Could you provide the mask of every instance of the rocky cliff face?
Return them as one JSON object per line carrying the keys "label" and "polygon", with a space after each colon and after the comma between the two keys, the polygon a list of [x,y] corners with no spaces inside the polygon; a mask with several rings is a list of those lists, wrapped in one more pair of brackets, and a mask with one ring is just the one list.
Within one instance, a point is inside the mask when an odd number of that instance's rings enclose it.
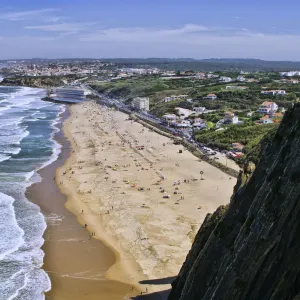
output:
{"label": "rocky cliff face", "polygon": [[241,174],[230,203],[226,211],[224,207],[219,209],[212,215],[208,216],[199,231],[177,279],[173,282],[169,300],[209,300],[214,299],[231,300],[236,299],[240,300],[247,299],[259,300],[263,299],[281,300],[290,299],[295,300],[300,298],[300,132],[300,104],[297,104],[287,112],[272,142],[265,147],[260,161],[251,177],[245,173]]}

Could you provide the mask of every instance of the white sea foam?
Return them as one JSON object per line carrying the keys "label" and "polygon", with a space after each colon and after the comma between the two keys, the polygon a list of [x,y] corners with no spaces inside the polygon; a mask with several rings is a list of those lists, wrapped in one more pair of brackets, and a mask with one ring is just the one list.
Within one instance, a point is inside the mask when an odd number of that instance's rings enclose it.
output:
{"label": "white sea foam", "polygon": [[7,155],[2,153],[2,155],[0,152],[0,163],[11,158],[11,156]]}
{"label": "white sea foam", "polygon": [[23,235],[24,237],[24,232],[22,228],[20,228],[17,222],[15,214],[13,205],[14,199],[11,197],[4,194],[0,192],[0,231],[1,235],[0,250],[0,260],[3,260],[5,256],[6,256],[17,250],[24,242]]}
{"label": "white sea foam", "polygon": [[[12,93],[1,93],[0,87],[0,96],[7,99],[1,100],[0,115],[0,189],[9,190],[19,196],[13,198],[2,193],[0,195],[0,300],[14,299],[23,300],[37,300],[44,299],[44,292],[51,289],[51,284],[48,276],[42,269],[44,254],[40,248],[44,242],[42,236],[46,228],[46,222],[38,207],[24,197],[25,189],[34,182],[40,181],[40,177],[36,171],[42,168],[56,160],[61,150],[61,146],[54,139],[54,133],[58,131],[57,125],[60,113],[64,111],[66,107],[44,102],[39,100],[44,93],[42,89],[21,88]],[[54,215],[48,220],[58,225],[62,220],[62,216]],[[26,122],[43,120],[37,128]],[[51,124],[45,120],[50,112],[51,119],[56,112],[56,117]],[[1,168],[1,162],[5,164],[8,159],[13,159],[7,163],[5,171]],[[45,138],[39,129],[45,127],[47,135]],[[27,149],[31,139],[35,148]],[[49,156],[49,147],[52,147],[52,155]],[[49,134],[49,124],[52,128],[52,134]],[[9,170],[7,166],[12,166],[14,170]],[[30,135],[28,140],[24,142],[25,137]],[[38,156],[31,155],[36,152]],[[22,149],[26,144],[26,150]],[[28,125],[27,129],[24,124]],[[31,129],[34,133],[30,133]]]}
{"label": "white sea foam", "polygon": [[62,145],[59,144],[54,138],[56,133],[60,131],[60,130],[56,125],[60,122],[61,116],[64,112],[65,112],[66,108],[64,104],[59,112],[58,111],[57,117],[56,119],[52,121],[51,126],[53,128],[53,132],[50,139],[51,140],[53,145],[52,150],[52,154],[49,160],[42,165],[39,169],[39,170],[42,169],[51,164],[58,159],[59,155],[61,152]]}
{"label": "white sea foam", "polygon": [[49,214],[46,218],[46,223],[52,226],[57,226],[61,224],[64,218],[64,216],[53,213]]}

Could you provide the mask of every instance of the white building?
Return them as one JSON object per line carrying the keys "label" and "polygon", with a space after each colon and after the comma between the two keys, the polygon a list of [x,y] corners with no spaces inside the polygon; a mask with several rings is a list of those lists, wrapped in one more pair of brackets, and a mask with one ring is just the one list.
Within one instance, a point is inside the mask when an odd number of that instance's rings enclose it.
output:
{"label": "white building", "polygon": [[238,81],[242,82],[246,81],[246,78],[242,76],[239,76],[235,79]]}
{"label": "white building", "polygon": [[205,127],[207,126],[205,121],[199,118],[198,118],[194,120],[193,127],[199,129],[207,128]]}
{"label": "white building", "polygon": [[145,111],[149,111],[149,98],[147,97],[137,97],[133,99],[132,104],[133,107],[139,110]]}
{"label": "white building", "polygon": [[183,119],[188,118],[190,115],[194,114],[194,111],[187,109],[179,107],[176,107],[175,109],[182,120]]}
{"label": "white building", "polygon": [[230,77],[221,76],[219,79],[219,81],[224,82],[231,82],[232,80],[232,78]]}
{"label": "white building", "polygon": [[291,71],[287,72],[280,72],[280,75],[283,76],[291,77],[294,76],[300,76],[300,71]]}
{"label": "white building", "polygon": [[235,116],[235,114],[231,112],[225,112],[224,115],[224,124],[237,124],[239,121],[237,116]]}
{"label": "white building", "polygon": [[276,103],[272,102],[264,101],[266,102],[263,102],[257,111],[258,113],[267,114],[271,114],[275,113],[278,109],[278,105]]}
{"label": "white building", "polygon": [[174,100],[174,99],[171,95],[170,97],[166,97],[162,100],[166,103]]}
{"label": "white building", "polygon": [[166,114],[162,116],[162,119],[166,120],[168,122],[173,122],[177,120],[178,118],[178,116],[174,114]]}
{"label": "white building", "polygon": [[224,117],[224,124],[237,124],[239,122],[238,117],[239,116],[227,116],[229,117]]}
{"label": "white building", "polygon": [[266,91],[261,91],[261,94],[266,95],[274,96],[279,95],[286,95],[286,91],[284,90],[264,90]]}

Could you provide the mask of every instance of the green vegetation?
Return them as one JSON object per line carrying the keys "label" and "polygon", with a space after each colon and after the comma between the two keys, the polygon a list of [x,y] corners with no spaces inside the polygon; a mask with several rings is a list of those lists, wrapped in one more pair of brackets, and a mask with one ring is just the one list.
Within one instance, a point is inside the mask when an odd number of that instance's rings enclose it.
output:
{"label": "green vegetation", "polygon": [[[254,82],[242,82],[220,83],[217,79],[197,80],[193,78],[188,78],[181,75],[179,79],[162,78],[157,75],[135,77],[128,79],[123,79],[118,81],[101,83],[91,86],[96,90],[106,93],[110,96],[123,99],[126,103],[130,103],[134,97],[150,97],[150,112],[158,116],[168,113],[176,113],[175,108],[179,107],[191,109],[197,105],[213,111],[200,117],[205,120],[207,125],[207,129],[199,131],[195,131],[195,137],[198,142],[214,147],[226,150],[232,150],[232,143],[241,143],[244,147],[245,155],[237,160],[242,164],[246,160],[250,160],[257,164],[262,146],[269,141],[279,125],[282,117],[277,117],[272,120],[276,123],[264,125],[257,125],[256,122],[263,116],[255,113],[247,117],[247,113],[256,111],[263,101],[275,101],[279,107],[289,108],[297,99],[300,94],[300,84],[285,84],[279,81],[280,75],[276,72],[258,72],[250,74],[245,74],[244,77],[254,79]],[[216,131],[216,123],[223,118],[224,112],[230,111],[237,115],[244,124],[234,125],[224,125],[224,130]],[[282,96],[268,96],[260,94],[262,89],[272,90],[273,89],[281,89],[286,91],[288,95]],[[231,70],[214,72],[222,76],[228,76],[234,79],[240,74],[233,69]],[[163,99],[172,95],[183,95],[188,95],[166,103]],[[217,95],[217,100],[208,100],[203,98],[211,92]],[[226,89],[227,85],[242,86],[246,86],[246,89]],[[189,98],[194,101],[185,101]]]}
{"label": "green vegetation", "polygon": [[[278,73],[256,73],[250,76],[254,76],[257,80],[268,77],[268,83],[264,84],[256,82],[244,83],[239,82],[221,83],[216,79],[196,80],[192,78],[183,77],[179,79],[163,78],[156,75],[136,77],[109,82],[103,82],[91,85],[96,90],[100,92],[106,93],[110,96],[122,99],[127,103],[131,102],[133,98],[138,96],[150,98],[150,112],[159,116],[168,113],[174,113],[174,107],[179,106],[186,108],[192,108],[192,106],[200,106],[205,107],[210,110],[219,110],[224,111],[228,110],[239,111],[256,111],[263,101],[274,101],[281,107],[289,108],[293,102],[297,99],[297,91],[300,91],[300,84],[293,84],[289,85],[275,82],[269,79],[273,77],[278,78]],[[273,97],[262,95],[261,92],[262,86],[267,89],[283,89],[287,91],[287,95]],[[186,98],[179,99],[166,103],[162,102],[164,98],[173,95],[179,95],[184,93],[188,98],[193,99],[193,104],[186,102]],[[245,86],[249,89],[239,90],[226,90],[227,85]],[[213,93],[217,95],[217,99],[212,101],[203,98],[209,93]],[[239,73],[217,72],[221,75],[230,75],[234,78]]]}
{"label": "green vegetation", "polygon": [[76,79],[81,78],[76,75],[68,75],[64,76],[22,76],[8,77],[4,78],[2,82],[0,82],[0,85],[11,86],[19,86],[38,87],[46,88],[49,87],[55,87],[64,85],[75,80]]}
{"label": "green vegetation", "polygon": [[271,128],[262,138],[256,145],[252,143],[252,149],[248,151],[247,155],[246,155],[242,157],[237,161],[240,165],[244,165],[246,163],[245,162],[249,161],[253,162],[257,165],[260,159],[261,155],[261,153],[267,144],[268,145],[272,141],[276,133],[278,126],[274,126],[274,128]]}
{"label": "green vegetation", "polygon": [[126,103],[130,103],[134,97],[140,96],[141,97],[150,97],[150,111],[156,115],[160,116],[166,113],[175,113],[174,108],[180,105],[181,107],[192,108],[192,104],[186,102],[184,98],[171,101],[167,103],[163,102],[163,99],[171,95],[177,95],[184,94],[189,95],[193,90],[201,87],[203,83],[197,81],[186,79],[176,79],[178,80],[171,79],[165,80],[157,76],[147,76],[143,77],[127,79],[114,82],[108,82],[91,85],[91,87],[99,92],[106,93],[110,96],[123,99]]}
{"label": "green vegetation", "polygon": [[158,58],[137,59],[127,58],[123,59],[105,59],[101,61],[103,61],[115,63],[118,67],[144,67],[146,66],[155,67],[166,70],[178,70],[182,71],[186,70],[203,71],[227,71],[239,72],[240,70],[249,71],[278,71],[295,70],[300,69],[300,62],[280,61],[267,61],[256,59],[209,59],[199,60],[186,58],[180,59]]}
{"label": "green vegetation", "polygon": [[278,128],[278,124],[257,125],[249,125],[251,126],[245,125],[231,125],[228,129],[221,131],[209,130],[197,132],[195,134],[196,140],[201,143],[207,144],[208,146],[217,147],[222,149],[232,150],[232,143],[237,142],[243,144],[245,147],[245,153],[250,153],[253,148],[257,146],[262,138],[273,129],[274,130]]}

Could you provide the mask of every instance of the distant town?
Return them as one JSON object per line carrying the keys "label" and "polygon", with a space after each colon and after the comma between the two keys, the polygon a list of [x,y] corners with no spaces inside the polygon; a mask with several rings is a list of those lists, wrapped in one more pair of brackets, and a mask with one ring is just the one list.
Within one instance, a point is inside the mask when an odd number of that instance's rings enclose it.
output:
{"label": "distant town", "polygon": [[224,155],[235,160],[239,163],[248,156],[256,163],[259,158],[259,152],[264,138],[275,131],[282,119],[286,110],[298,101],[300,93],[300,70],[260,70],[252,71],[233,68],[224,69],[224,65],[219,71],[204,71],[197,69],[184,69],[185,64],[181,62],[172,62],[173,70],[170,70],[170,63],[152,62],[119,61],[83,60],[51,61],[44,60],[26,61],[8,61],[0,63],[0,73],[4,78],[1,84],[9,86],[14,85],[23,85],[46,88],[48,92],[45,100],[68,103],[75,103],[92,99],[104,105],[109,105],[142,119],[171,133],[184,139],[199,149],[208,157],[218,160]]}

